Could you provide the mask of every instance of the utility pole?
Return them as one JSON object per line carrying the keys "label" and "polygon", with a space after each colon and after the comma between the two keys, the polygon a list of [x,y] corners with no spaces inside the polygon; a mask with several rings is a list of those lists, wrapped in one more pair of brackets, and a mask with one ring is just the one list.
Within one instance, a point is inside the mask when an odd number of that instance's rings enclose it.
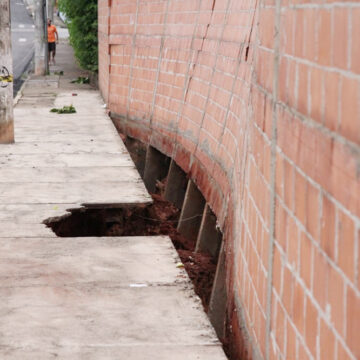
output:
{"label": "utility pole", "polygon": [[48,68],[47,56],[48,56],[46,29],[47,29],[46,17],[47,13],[46,8],[46,0],[35,0],[35,75],[46,75]]}
{"label": "utility pole", "polygon": [[10,1],[11,0],[0,0],[0,144],[14,143],[14,126],[13,103],[13,83],[12,62],[11,39]]}
{"label": "utility pole", "polygon": [[53,23],[54,13],[54,4],[55,0],[47,0],[48,4],[47,7],[48,5],[48,19],[52,19],[51,20]]}

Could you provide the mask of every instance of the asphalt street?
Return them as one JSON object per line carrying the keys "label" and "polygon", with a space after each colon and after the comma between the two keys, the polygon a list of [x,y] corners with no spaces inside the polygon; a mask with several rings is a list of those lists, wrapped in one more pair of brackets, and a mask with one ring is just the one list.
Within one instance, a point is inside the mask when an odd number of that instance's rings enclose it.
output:
{"label": "asphalt street", "polygon": [[33,57],[34,51],[35,28],[34,23],[25,6],[23,0],[10,0],[11,10],[11,27],[12,43],[13,63],[14,85],[14,94],[16,94],[22,83],[22,75],[26,70]]}

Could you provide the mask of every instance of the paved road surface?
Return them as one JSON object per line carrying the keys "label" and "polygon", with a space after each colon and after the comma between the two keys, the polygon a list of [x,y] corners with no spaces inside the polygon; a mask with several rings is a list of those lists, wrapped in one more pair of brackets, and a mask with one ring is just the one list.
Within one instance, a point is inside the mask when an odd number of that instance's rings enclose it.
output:
{"label": "paved road surface", "polygon": [[34,44],[35,32],[33,19],[30,16],[24,4],[23,0],[10,0],[11,6],[11,20],[12,42],[13,62],[14,84],[14,94],[18,91],[22,83],[21,77],[33,57],[34,51]]}

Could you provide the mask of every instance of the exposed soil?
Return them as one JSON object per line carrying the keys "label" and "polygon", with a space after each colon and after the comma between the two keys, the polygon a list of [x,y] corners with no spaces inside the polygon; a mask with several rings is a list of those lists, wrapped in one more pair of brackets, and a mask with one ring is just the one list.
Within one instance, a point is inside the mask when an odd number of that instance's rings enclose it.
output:
{"label": "exposed soil", "polygon": [[171,239],[179,254],[180,258],[194,285],[195,291],[201,299],[206,312],[207,311],[213,282],[216,269],[216,261],[209,254],[203,253],[195,253],[195,243],[189,240],[178,233],[176,229],[180,212],[175,206],[163,199],[161,195],[157,194],[152,194],[153,200],[153,204],[127,207],[116,209],[88,209],[76,211],[65,217],[48,219],[44,223],[51,228],[55,232],[57,236],[64,237],[105,236],[138,236],[161,235],[168,235]]}
{"label": "exposed soil", "polygon": [[202,253],[196,253],[192,251],[188,250],[183,250],[179,249],[178,252],[188,274],[194,285],[195,291],[202,301],[205,310],[207,313],[211,294],[212,287],[214,279],[216,269],[216,265],[213,259],[210,255]]}

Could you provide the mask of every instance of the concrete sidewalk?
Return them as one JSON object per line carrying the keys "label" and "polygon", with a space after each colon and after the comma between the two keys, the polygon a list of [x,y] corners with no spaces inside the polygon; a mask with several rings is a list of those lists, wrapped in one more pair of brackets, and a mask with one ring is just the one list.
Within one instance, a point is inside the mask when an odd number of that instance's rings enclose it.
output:
{"label": "concrete sidewalk", "polygon": [[[147,203],[151,200],[126,149],[106,113],[99,93],[86,85],[71,84],[70,80],[84,74],[75,66],[71,48],[63,41],[58,47],[57,70],[64,70],[64,76],[33,77],[29,80],[15,109],[16,144],[0,146],[0,335],[0,359],[102,359],[226,359],[223,351],[184,270],[175,266],[179,259],[169,237],[59,238],[42,223],[46,218],[65,215],[67,209],[86,207],[103,207],[129,203]],[[60,115],[49,112],[51,108],[71,104],[75,106],[77,113]]]}

